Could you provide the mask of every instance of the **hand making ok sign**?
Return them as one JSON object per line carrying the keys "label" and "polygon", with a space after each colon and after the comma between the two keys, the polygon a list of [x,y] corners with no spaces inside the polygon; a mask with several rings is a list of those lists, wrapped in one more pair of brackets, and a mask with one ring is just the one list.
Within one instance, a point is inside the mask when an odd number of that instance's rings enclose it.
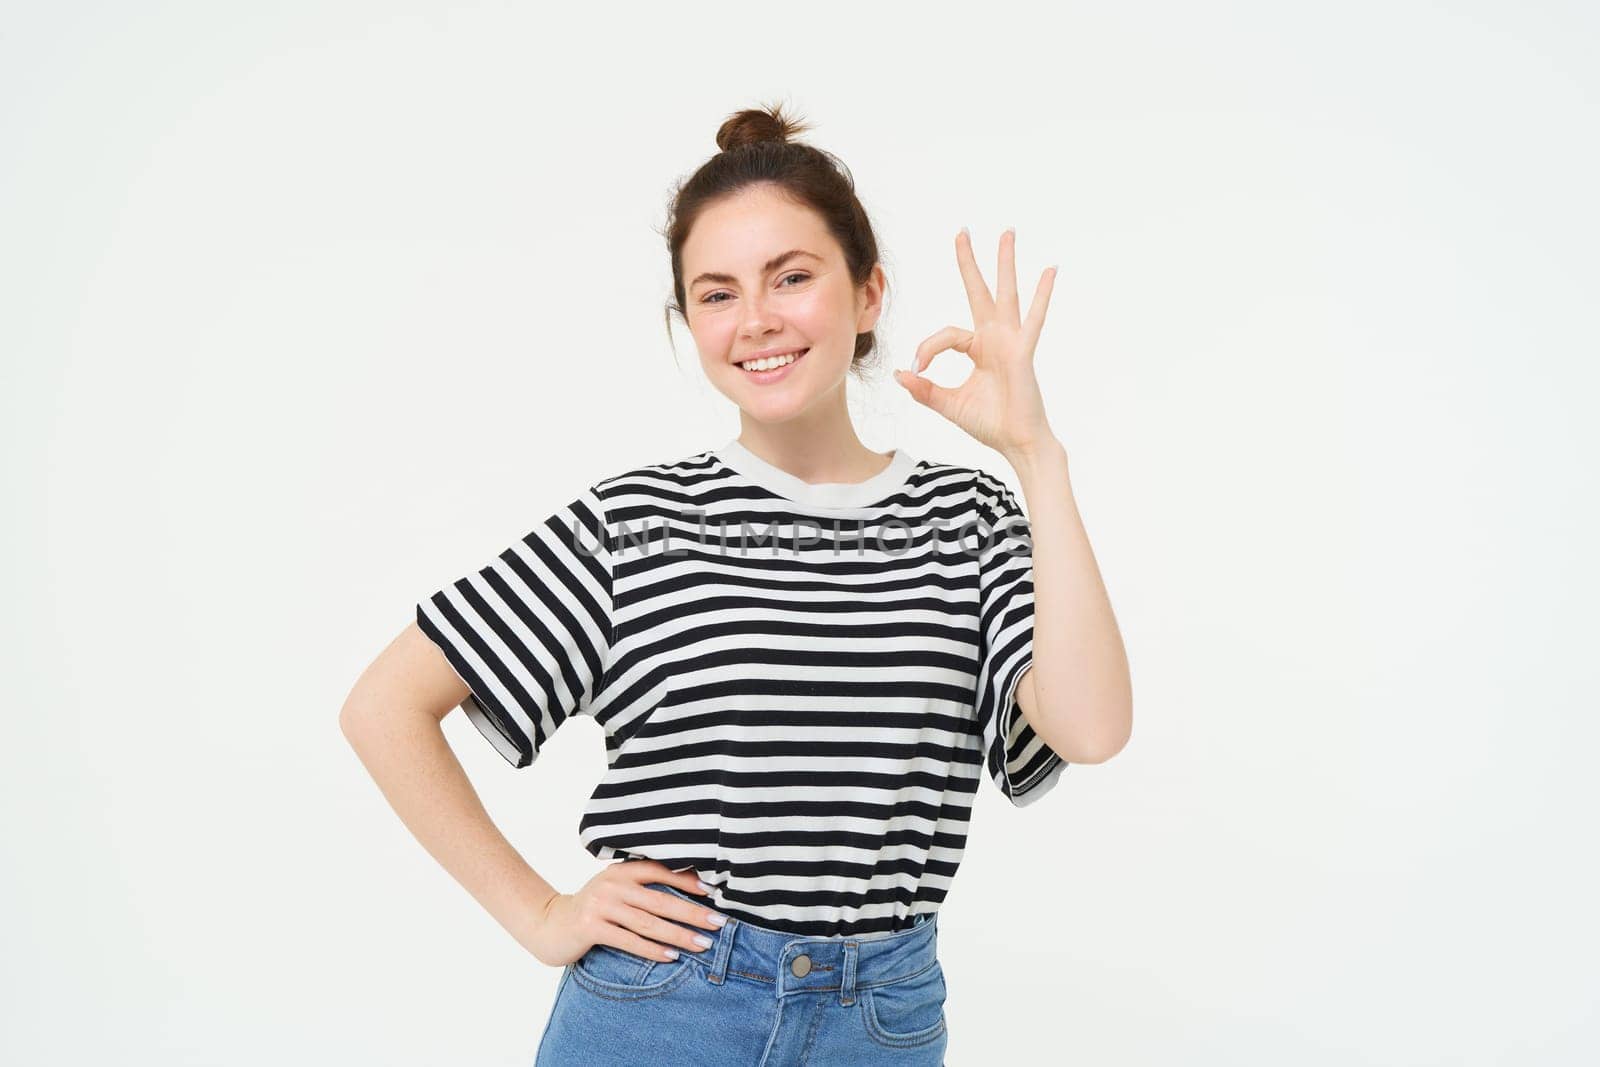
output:
{"label": "hand making ok sign", "polygon": [[[924,340],[916,350],[913,370],[895,369],[895,378],[919,402],[946,417],[981,442],[1009,456],[1026,452],[1053,439],[1032,363],[1057,269],[1047,267],[1036,288],[1026,319],[1021,318],[1016,288],[1014,230],[1006,230],[1000,238],[996,292],[991,296],[975,261],[969,233],[964,229],[956,236],[956,255],[969,300],[974,330],[949,325]],[[974,367],[968,378],[956,388],[942,387],[921,375],[935,355],[951,348],[967,355]]]}

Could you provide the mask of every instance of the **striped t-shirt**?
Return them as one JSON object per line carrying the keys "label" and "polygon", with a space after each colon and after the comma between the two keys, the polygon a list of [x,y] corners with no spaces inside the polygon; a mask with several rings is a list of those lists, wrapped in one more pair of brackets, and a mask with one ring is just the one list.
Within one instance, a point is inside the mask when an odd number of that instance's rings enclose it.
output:
{"label": "striped t-shirt", "polygon": [[1055,786],[1066,763],[1032,731],[1014,696],[1032,657],[1033,588],[1029,526],[1011,491],[982,469],[915,459],[901,448],[882,472],[861,483],[804,483],[734,442],[672,462],[635,468],[593,484],[488,563],[418,602],[415,618],[472,691],[461,706],[482,733],[515,768],[533,764],[546,738],[572,715],[591,715],[604,729],[608,766],[578,824],[582,844],[600,860],[652,858],[677,871],[692,868],[715,889],[707,903],[736,918],[808,937],[900,930],[944,901],[963,854],[975,793],[985,773],[1014,806],[1031,804]]}

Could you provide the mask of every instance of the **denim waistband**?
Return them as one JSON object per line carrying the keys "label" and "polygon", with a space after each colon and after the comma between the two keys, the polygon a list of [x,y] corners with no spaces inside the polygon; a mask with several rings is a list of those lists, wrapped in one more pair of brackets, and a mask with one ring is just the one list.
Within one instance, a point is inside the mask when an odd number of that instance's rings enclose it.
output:
{"label": "denim waistband", "polygon": [[[713,939],[712,945],[698,952],[680,949],[680,956],[703,969],[706,981],[721,985],[730,973],[772,985],[775,997],[838,990],[842,1005],[854,1004],[857,989],[893,983],[917,974],[937,962],[937,912],[921,914],[913,926],[894,932],[853,936],[807,937],[758,925],[730,916],[720,931],[697,926],[688,927]],[[649,883],[645,886],[708,908],[705,899],[663,883]]]}

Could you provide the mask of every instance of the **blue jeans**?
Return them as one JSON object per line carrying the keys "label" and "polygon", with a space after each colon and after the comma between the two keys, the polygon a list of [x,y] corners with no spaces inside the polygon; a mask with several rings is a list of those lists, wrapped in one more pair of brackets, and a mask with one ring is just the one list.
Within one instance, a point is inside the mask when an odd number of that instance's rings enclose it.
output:
{"label": "blue jeans", "polygon": [[[680,947],[677,961],[653,960],[600,944],[564,970],[536,1058],[536,1067],[588,1067],[674,1063],[705,1067],[937,1067],[943,1063],[948,1039],[944,1009],[946,985],[937,953],[937,914],[931,912],[903,931],[854,937],[803,937],[731,918],[721,930],[687,927],[714,939],[712,945],[696,953]],[[705,906],[705,900],[659,882],[645,886]]]}

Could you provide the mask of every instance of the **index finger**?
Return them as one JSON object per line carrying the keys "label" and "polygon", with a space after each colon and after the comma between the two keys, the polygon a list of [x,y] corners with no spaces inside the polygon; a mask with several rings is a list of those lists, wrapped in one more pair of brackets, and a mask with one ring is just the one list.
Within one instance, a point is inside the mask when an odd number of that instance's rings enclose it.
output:
{"label": "index finger", "polygon": [[975,327],[992,317],[994,306],[993,300],[974,257],[969,233],[964,227],[956,237],[956,252],[959,266],[967,293]]}

